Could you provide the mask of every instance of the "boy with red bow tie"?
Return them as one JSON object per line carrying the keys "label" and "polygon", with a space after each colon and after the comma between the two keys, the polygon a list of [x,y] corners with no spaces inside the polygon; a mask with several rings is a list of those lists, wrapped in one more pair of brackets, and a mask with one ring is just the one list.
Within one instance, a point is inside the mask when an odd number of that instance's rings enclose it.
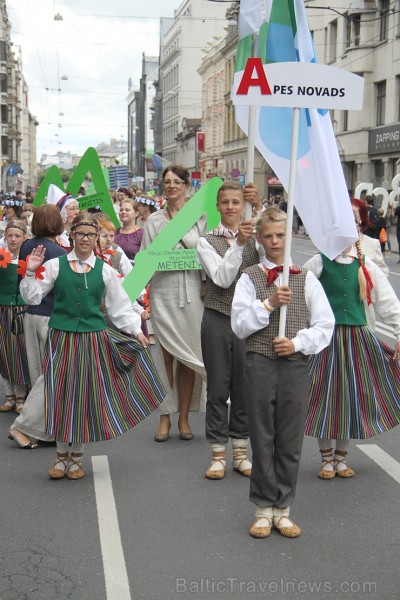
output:
{"label": "boy with red bow tie", "polygon": [[[231,322],[234,333],[241,339],[246,339],[245,383],[246,395],[246,407],[252,451],[252,472],[250,482],[250,500],[256,505],[255,520],[249,530],[250,535],[257,538],[269,537],[273,524],[282,536],[293,538],[299,537],[301,530],[289,517],[290,507],[294,500],[309,397],[309,364],[308,355],[318,353],[329,344],[334,329],[334,317],[328,301],[318,279],[302,268],[291,268],[288,286],[282,284],[281,266],[284,258],[286,213],[277,208],[273,207],[266,210],[257,222],[256,231],[257,242],[265,249],[265,257],[262,263],[246,268],[237,284],[233,301]],[[286,337],[278,338],[279,308],[287,304]]]}

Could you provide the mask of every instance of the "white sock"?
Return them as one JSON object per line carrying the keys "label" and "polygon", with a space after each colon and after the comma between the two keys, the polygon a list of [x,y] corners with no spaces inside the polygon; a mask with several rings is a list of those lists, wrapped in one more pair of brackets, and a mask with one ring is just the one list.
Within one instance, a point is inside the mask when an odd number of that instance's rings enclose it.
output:
{"label": "white sock", "polygon": [[233,465],[235,469],[239,469],[240,471],[244,471],[252,468],[252,463],[248,460],[247,453],[249,439],[242,439],[232,438],[233,458]]}
{"label": "white sock", "polygon": [[[209,468],[210,471],[219,471],[223,469],[225,469],[226,465],[226,454],[225,454],[225,458],[220,458],[214,462],[213,461],[211,465]],[[214,443],[216,444],[211,444],[212,453],[216,452],[221,453],[225,453],[226,452],[226,445],[224,444],[220,444]]]}
{"label": "white sock", "polygon": [[[347,461],[347,449],[349,444],[349,440],[336,440],[335,458],[335,464],[336,470],[340,472],[345,470],[348,468]],[[341,453],[340,455],[338,452],[344,453],[344,457]]]}
{"label": "white sock", "polygon": [[[64,442],[61,442],[57,441],[57,455],[60,454],[69,454],[69,447],[68,443]],[[64,463],[60,461],[59,461],[54,464],[54,468],[60,470],[65,471],[66,467]]]}
{"label": "white sock", "polygon": [[70,468],[69,466],[69,471],[74,472],[72,471],[77,471],[80,467],[82,462],[84,445],[83,443],[73,443],[71,449],[71,454],[77,455],[81,454],[80,458],[76,456],[72,457],[80,464],[72,463],[71,464]]}
{"label": "white sock", "polygon": [[279,527],[291,527],[293,526],[292,522],[288,519],[281,517],[288,517],[290,512],[290,507],[284,508],[273,507],[274,523],[276,526],[279,522]]}
{"label": "white sock", "polygon": [[334,457],[333,452],[333,440],[328,439],[318,438],[318,443],[321,454],[322,464],[321,468],[325,471],[329,472],[333,472],[334,468],[333,461]]}
{"label": "white sock", "polygon": [[255,513],[255,516],[257,520],[256,527],[270,527],[272,522],[273,516],[273,507],[263,507],[257,506]]}

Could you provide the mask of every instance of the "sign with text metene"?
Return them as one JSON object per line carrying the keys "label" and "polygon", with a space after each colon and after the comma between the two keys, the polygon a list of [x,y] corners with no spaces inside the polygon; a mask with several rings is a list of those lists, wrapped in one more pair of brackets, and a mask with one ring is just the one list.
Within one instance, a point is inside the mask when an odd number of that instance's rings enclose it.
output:
{"label": "sign with text metene", "polygon": [[197,253],[196,249],[174,249],[170,250],[152,251],[147,252],[149,256],[156,256],[158,259],[156,269],[158,271],[196,270],[203,267],[197,262]]}

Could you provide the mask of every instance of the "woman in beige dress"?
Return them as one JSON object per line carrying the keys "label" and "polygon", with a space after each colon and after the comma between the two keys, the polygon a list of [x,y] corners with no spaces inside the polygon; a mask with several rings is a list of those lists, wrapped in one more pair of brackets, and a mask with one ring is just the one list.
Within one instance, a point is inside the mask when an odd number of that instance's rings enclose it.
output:
{"label": "woman in beige dress", "polygon": [[[155,336],[154,360],[168,394],[160,407],[160,424],[154,440],[160,442],[168,440],[171,424],[170,415],[179,411],[178,426],[181,440],[191,440],[193,436],[189,423],[188,416],[190,410],[199,410],[204,400],[203,383],[205,379],[205,371],[202,359],[200,339],[200,328],[203,311],[203,303],[201,299],[201,272],[197,270],[156,272],[150,281],[150,302],[151,318]],[[185,205],[187,193],[190,186],[190,176],[188,171],[181,166],[171,165],[165,169],[162,179],[166,203],[165,208],[150,215],[146,222],[141,249],[146,249],[160,232]],[[182,238],[175,247],[176,249],[189,248],[196,248],[198,240],[207,230],[206,216],[204,214]]]}

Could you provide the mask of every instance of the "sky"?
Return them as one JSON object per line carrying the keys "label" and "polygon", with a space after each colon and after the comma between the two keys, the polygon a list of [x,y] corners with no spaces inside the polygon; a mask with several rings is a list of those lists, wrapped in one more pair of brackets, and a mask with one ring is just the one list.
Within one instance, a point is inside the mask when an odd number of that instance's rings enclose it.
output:
{"label": "sky", "polygon": [[[7,11],[11,26],[11,37],[15,51],[21,50],[23,74],[29,90],[29,110],[39,123],[37,130],[37,156],[38,162],[43,154],[54,154],[59,151],[82,154],[90,146],[96,146],[102,142],[108,143],[111,138],[127,140],[127,109],[128,81],[131,77],[133,90],[139,88],[143,52],[148,56],[159,56],[159,17],[172,17],[182,0],[7,0]],[[55,14],[61,14],[64,20],[54,20]]]}

